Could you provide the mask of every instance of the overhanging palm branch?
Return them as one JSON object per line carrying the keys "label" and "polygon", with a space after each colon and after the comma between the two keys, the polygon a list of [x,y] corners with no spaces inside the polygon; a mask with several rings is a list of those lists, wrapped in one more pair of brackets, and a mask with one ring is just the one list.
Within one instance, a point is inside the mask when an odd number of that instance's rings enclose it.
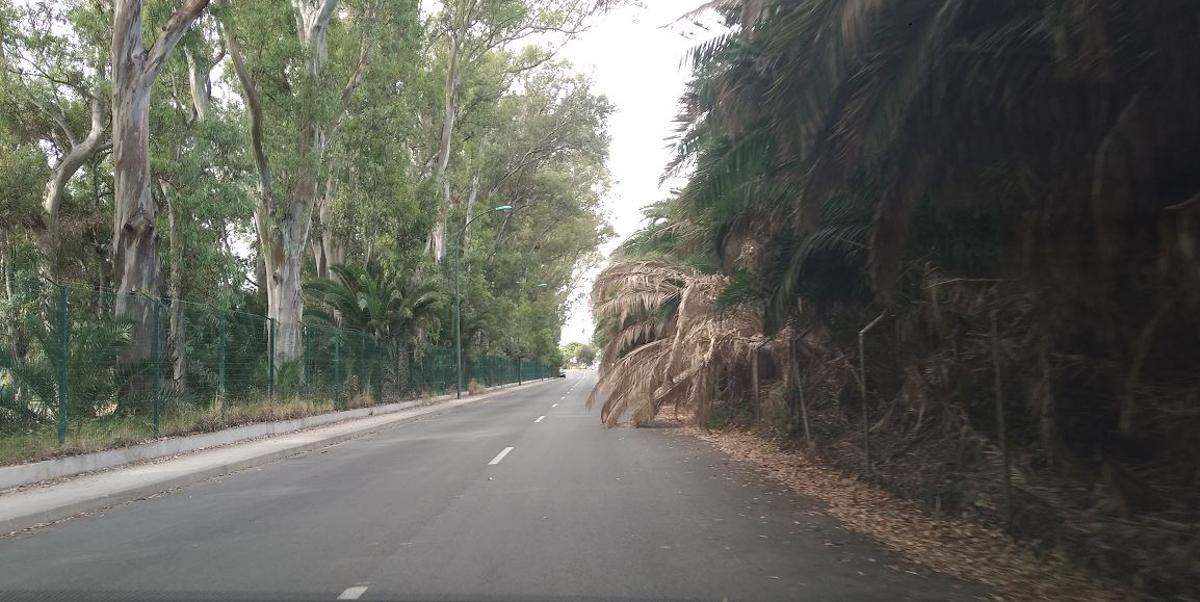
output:
{"label": "overhanging palm branch", "polygon": [[756,313],[743,308],[732,311],[719,311],[715,301],[729,279],[658,261],[630,261],[612,265],[598,276],[593,292],[593,309],[607,342],[602,353],[600,381],[587,400],[589,407],[603,398],[601,420],[610,427],[629,417],[635,425],[650,422],[665,403],[703,415],[715,397],[715,385],[721,376],[746,365],[752,351],[769,344]]}

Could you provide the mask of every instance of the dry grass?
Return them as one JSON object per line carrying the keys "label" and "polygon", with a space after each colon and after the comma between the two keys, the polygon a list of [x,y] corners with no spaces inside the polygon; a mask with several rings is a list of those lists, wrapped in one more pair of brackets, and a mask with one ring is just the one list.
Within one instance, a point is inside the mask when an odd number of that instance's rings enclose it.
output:
{"label": "dry grass", "polygon": [[810,461],[800,453],[782,450],[775,444],[751,433],[739,431],[710,432],[691,427],[689,431],[732,456],[756,464],[770,477],[802,495],[819,499],[827,503],[829,513],[851,529],[873,537],[885,547],[938,572],[985,584],[996,589],[996,599],[1029,600],[1079,600],[1098,601],[1137,600],[1140,595],[1112,586],[1103,586],[1059,556],[1038,557],[1002,532],[965,521],[932,516],[914,503]]}
{"label": "dry grass", "polygon": [[159,436],[155,437],[150,417],[100,419],[72,425],[68,430],[64,444],[59,446],[54,428],[42,429],[0,436],[0,465],[19,464],[134,445],[161,438],[216,431],[253,423],[294,419],[328,413],[337,409],[330,400],[320,400],[292,399],[243,405],[229,404],[224,408],[216,407],[208,409],[185,407],[165,414],[160,421]]}
{"label": "dry grass", "polygon": [[358,409],[372,406],[377,404],[375,401],[369,394],[361,393],[350,398],[347,402],[346,409]]}
{"label": "dry grass", "polygon": [[481,393],[486,389],[475,379],[471,379],[467,385],[467,394],[473,396]]}

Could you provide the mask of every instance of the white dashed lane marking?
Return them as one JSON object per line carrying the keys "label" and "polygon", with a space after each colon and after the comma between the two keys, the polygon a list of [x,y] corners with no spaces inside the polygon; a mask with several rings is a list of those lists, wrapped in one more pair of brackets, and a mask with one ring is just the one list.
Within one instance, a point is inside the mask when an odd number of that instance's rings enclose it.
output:
{"label": "white dashed lane marking", "polygon": [[362,594],[369,588],[365,586],[354,586],[346,589],[336,598],[339,600],[355,600],[362,596]]}
{"label": "white dashed lane marking", "polygon": [[492,459],[489,463],[489,465],[497,465],[503,460],[505,456],[513,450],[513,447],[509,446],[510,447],[506,447]]}

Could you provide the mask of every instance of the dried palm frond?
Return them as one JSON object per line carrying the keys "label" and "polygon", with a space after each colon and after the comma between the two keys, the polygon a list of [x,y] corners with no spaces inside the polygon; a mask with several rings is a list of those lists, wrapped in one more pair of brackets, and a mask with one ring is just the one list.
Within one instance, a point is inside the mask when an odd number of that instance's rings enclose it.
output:
{"label": "dried palm frond", "polygon": [[717,301],[729,280],[725,276],[706,274],[660,262],[617,263],[600,274],[593,290],[594,315],[609,330],[602,356],[600,381],[588,399],[589,408],[603,398],[601,420],[610,427],[629,417],[634,424],[647,424],[664,404],[690,410],[702,418],[713,401],[716,384],[724,376],[749,366],[751,353],[769,343],[762,333],[761,317],[747,308],[719,311]]}

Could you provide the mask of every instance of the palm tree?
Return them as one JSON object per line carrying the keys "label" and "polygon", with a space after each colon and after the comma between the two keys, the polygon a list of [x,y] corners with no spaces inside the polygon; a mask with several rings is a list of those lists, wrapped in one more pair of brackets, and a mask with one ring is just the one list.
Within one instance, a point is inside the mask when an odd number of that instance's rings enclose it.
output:
{"label": "palm tree", "polygon": [[[630,240],[594,288],[593,302],[605,342],[601,396],[609,395],[603,418],[610,424],[628,410],[643,421],[684,381],[690,405],[701,409],[738,378],[745,349],[734,340],[774,335],[768,344],[782,343],[779,374],[812,387],[833,425],[860,419],[904,444],[967,430],[1021,447],[1034,464],[1111,483],[1125,509],[1157,495],[1139,484],[1154,477],[1157,491],[1184,493],[1197,469],[1200,386],[1200,274],[1195,241],[1200,235],[1200,170],[1195,169],[1200,133],[1200,79],[1190,75],[1200,56],[1196,33],[1200,4],[1189,0],[713,0],[731,30],[693,52],[694,78],[681,102],[676,155],[667,174],[688,177],[678,195],[649,209],[649,226]],[[1009,402],[983,413],[977,401],[994,399],[997,365]],[[858,330],[880,314],[888,317],[859,355]],[[1023,426],[1018,433],[997,433],[996,412]],[[1147,469],[1154,461],[1179,465],[1173,472]],[[674,349],[688,349],[689,364],[670,359]]]}
{"label": "palm tree", "polygon": [[426,278],[418,272],[401,273],[385,270],[375,262],[362,267],[342,265],[332,267],[335,278],[314,280],[305,285],[310,303],[306,315],[316,317],[347,328],[358,330],[380,339],[412,338],[422,326],[427,326],[436,315],[440,304],[445,301],[445,296],[436,280]]}
{"label": "palm tree", "polygon": [[610,266],[599,275],[592,293],[593,312],[606,342],[601,357],[599,382],[587,400],[590,407],[602,398],[601,420],[611,427],[630,415],[634,424],[644,424],[652,420],[663,405],[690,410],[702,421],[718,394],[736,397],[751,385],[744,377],[753,352],[772,343],[762,333],[762,325],[756,312],[743,309],[721,311],[717,300],[729,279],[660,261],[626,261]]}
{"label": "palm tree", "polygon": [[438,281],[427,277],[418,270],[403,272],[387,270],[375,262],[361,266],[333,266],[334,278],[315,280],[306,285],[309,305],[305,316],[365,333],[386,350],[389,356],[388,364],[394,370],[393,379],[401,391],[407,382],[407,355],[422,333],[435,326],[446,298]]}

